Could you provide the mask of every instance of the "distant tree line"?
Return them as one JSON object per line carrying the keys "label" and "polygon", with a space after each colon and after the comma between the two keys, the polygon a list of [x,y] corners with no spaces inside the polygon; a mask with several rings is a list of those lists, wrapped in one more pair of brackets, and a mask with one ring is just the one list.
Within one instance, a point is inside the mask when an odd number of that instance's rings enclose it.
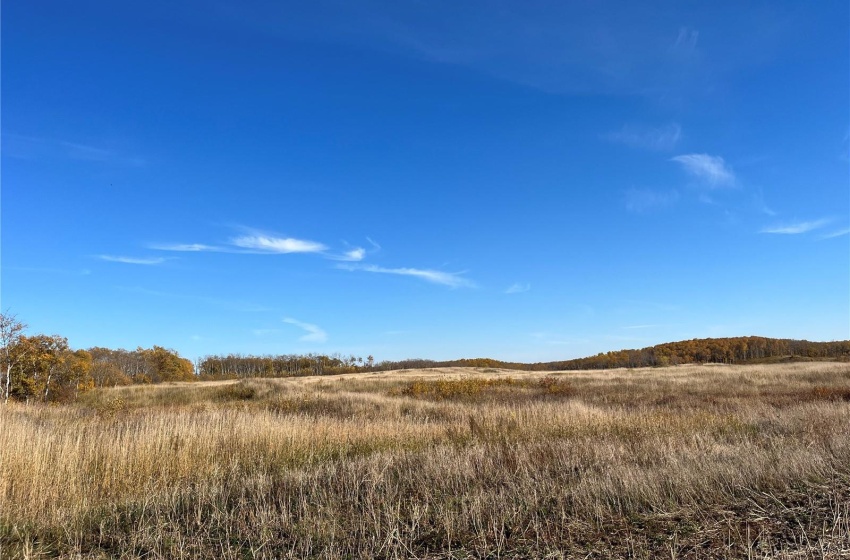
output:
{"label": "distant tree line", "polygon": [[783,358],[833,359],[850,360],[850,341],[812,342],[804,340],[781,339],[751,336],[743,337],[697,339],[667,343],[641,349],[629,349],[602,353],[589,357],[562,361],[530,363],[505,362],[488,358],[464,359],[450,361],[410,360],[395,362],[381,362],[375,369],[385,370],[439,367],[468,367],[513,369],[531,371],[553,371],[564,370],[651,367],[696,363],[744,364]]}
{"label": "distant tree line", "polygon": [[748,337],[696,339],[662,344],[641,349],[614,351],[574,360],[534,363],[506,362],[488,358],[461,359],[448,361],[420,359],[375,362],[373,357],[312,354],[301,355],[295,354],[258,356],[235,354],[206,356],[193,363],[172,350],[159,346],[129,350],[95,347],[84,350],[70,349],[66,338],[56,335],[25,335],[26,326],[9,313],[0,313],[0,397],[4,403],[13,400],[28,402],[66,402],[75,400],[79,394],[97,387],[177,381],[335,375],[347,373],[447,367],[494,368],[533,371],[651,367],[695,363],[738,364],[789,358],[850,360],[850,341],[812,342],[801,340]]}
{"label": "distant tree line", "polygon": [[741,364],[781,358],[837,359],[850,360],[850,341],[825,342],[757,337],[737,337],[733,338],[699,339],[662,344],[650,347],[601,353],[591,357],[563,361],[532,363],[507,362],[488,358],[480,358],[439,361],[420,359],[374,362],[372,355],[365,360],[352,356],[348,357],[316,355],[247,356],[235,354],[224,356],[208,356],[198,361],[197,370],[201,377],[211,379],[257,377],[279,377],[401,370],[446,367],[496,368],[529,371],[545,371],[653,367],[693,363],[710,363]]}
{"label": "distant tree line", "polygon": [[752,363],[780,358],[839,359],[845,360],[850,359],[850,341],[812,342],[804,340],[782,339],[749,336],[743,337],[697,339],[667,343],[636,350],[623,350],[597,354],[591,357],[543,364],[547,369],[597,369],[665,366],[692,363],[712,363],[735,364]]}
{"label": "distant tree line", "polygon": [[365,359],[351,355],[346,357],[339,354],[328,355],[314,354],[298,355],[297,354],[257,356],[234,354],[226,355],[210,355],[198,360],[196,364],[196,371],[200,379],[206,380],[263,377],[319,376],[374,370],[374,357],[369,356]]}

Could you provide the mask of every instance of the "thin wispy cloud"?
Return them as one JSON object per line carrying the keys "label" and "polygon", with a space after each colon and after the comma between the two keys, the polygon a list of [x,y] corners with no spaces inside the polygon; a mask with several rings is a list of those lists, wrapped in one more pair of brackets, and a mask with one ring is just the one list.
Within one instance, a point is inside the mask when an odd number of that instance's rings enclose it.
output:
{"label": "thin wispy cloud", "polygon": [[106,255],[98,255],[97,258],[104,261],[137,265],[158,265],[166,262],[167,258],[157,257],[148,258]]}
{"label": "thin wispy cloud", "polygon": [[[474,3],[446,12],[446,6],[412,3],[377,12],[367,3],[330,4],[320,1],[311,3],[313,8],[283,17],[279,11],[253,8],[234,18],[258,31],[298,35],[308,28],[326,40],[346,43],[379,45],[402,55],[444,64],[468,67],[479,73],[550,92],[658,95],[692,90],[715,82],[729,70],[749,63],[751,52],[763,48],[765,41],[760,33],[744,32],[756,23],[763,25],[772,19],[759,12],[742,9],[726,24],[735,28],[726,41],[713,45],[714,72],[682,73],[682,66],[690,70],[698,59],[699,30],[670,24],[670,18],[646,18],[641,5],[627,3],[618,7],[618,17],[612,18],[607,10],[588,10],[584,3],[566,2],[553,3],[519,2],[496,8],[490,3]],[[324,16],[330,5],[338,16],[333,21]],[[679,22],[682,15],[677,8],[672,19]]]}
{"label": "thin wispy cloud", "polygon": [[428,282],[443,285],[454,288],[465,287],[475,287],[474,282],[460,275],[464,273],[452,273],[427,269],[408,268],[404,267],[400,268],[386,268],[373,265],[339,265],[338,267],[345,270],[406,276],[418,278]]}
{"label": "thin wispy cloud", "polygon": [[60,141],[59,144],[67,149],[70,155],[71,155],[78,159],[86,159],[96,161],[103,161],[112,157],[113,153],[109,150],[74,142]]}
{"label": "thin wispy cloud", "polygon": [[780,225],[772,226],[763,228],[759,233],[793,235],[806,233],[818,229],[822,228],[830,223],[831,220],[827,218],[810,221],[802,221]]}
{"label": "thin wispy cloud", "polygon": [[320,253],[327,250],[328,247],[318,242],[293,238],[285,238],[262,235],[246,235],[232,239],[231,242],[234,246],[246,249],[269,253],[277,253],[281,254],[296,253]]}
{"label": "thin wispy cloud", "polygon": [[285,323],[293,325],[301,329],[307,333],[298,339],[303,342],[312,342],[323,343],[327,341],[328,335],[324,330],[315,324],[305,323],[292,318],[285,318],[281,320]]}
{"label": "thin wispy cloud", "polygon": [[703,192],[698,194],[697,200],[702,204],[715,206],[719,203],[711,196]]}
{"label": "thin wispy cloud", "polygon": [[327,253],[325,256],[330,259],[339,261],[356,262],[362,261],[366,257],[367,251],[363,248],[357,247],[338,254]]}
{"label": "thin wispy cloud", "polygon": [[649,128],[632,125],[625,125],[619,131],[611,132],[604,136],[608,141],[625,144],[631,147],[657,151],[668,151],[674,149],[682,137],[681,126],[675,122],[665,126]]}
{"label": "thin wispy cloud", "polygon": [[282,329],[275,329],[266,328],[262,329],[254,329],[250,332],[256,336],[260,337],[267,336],[273,334],[280,333]]}
{"label": "thin wispy cloud", "polygon": [[[213,252],[255,254],[290,254],[307,253],[318,254],[333,260],[356,262],[363,260],[370,251],[362,247],[352,247],[341,252],[333,252],[325,243],[291,237],[285,237],[248,229],[246,234],[232,238],[222,245],[214,245],[203,243],[157,243],[148,245],[150,249],[178,252]],[[373,252],[381,248],[372,241],[368,240],[374,246]]]}
{"label": "thin wispy cloud", "polygon": [[768,207],[765,201],[763,192],[759,189],[755,194],[753,198],[754,204],[759,211],[769,216],[776,216],[778,213],[769,207]]}
{"label": "thin wispy cloud", "polygon": [[181,252],[226,252],[228,249],[220,247],[197,243],[185,244],[175,243],[173,244],[155,244],[149,245],[149,248],[157,250]]}
{"label": "thin wispy cloud", "polygon": [[145,164],[144,159],[136,156],[127,156],[120,154],[113,150],[103,148],[74,142],[64,141],[57,142],[65,150],[65,155],[71,159],[86,161],[110,163],[116,163],[135,166],[141,166]]}
{"label": "thin wispy cloud", "polygon": [[366,252],[364,248],[357,248],[353,249],[344,253],[345,260],[354,261],[360,261],[365,258]]}
{"label": "thin wispy cloud", "polygon": [[735,175],[731,169],[726,163],[722,157],[705,154],[686,154],[673,157],[671,160],[680,164],[686,172],[698,179],[701,183],[712,188],[727,187],[734,186],[736,181]]}
{"label": "thin wispy cloud", "polygon": [[680,56],[691,56],[696,50],[699,37],[699,30],[684,26],[680,28],[676,39],[671,47],[672,52]]}
{"label": "thin wispy cloud", "polygon": [[627,210],[636,213],[642,213],[653,210],[664,208],[675,204],[679,197],[679,193],[675,190],[669,191],[659,191],[648,189],[639,189],[631,188],[624,193],[624,203]]}
{"label": "thin wispy cloud", "polygon": [[381,250],[381,246],[376,243],[368,236],[366,239],[372,247],[369,250],[359,246],[352,246],[344,242],[349,249],[340,253],[333,253],[329,252],[324,254],[325,257],[336,261],[359,262],[366,258],[371,253],[376,253]]}
{"label": "thin wispy cloud", "polygon": [[821,239],[830,239],[850,234],[850,228],[845,228],[822,236]]}
{"label": "thin wispy cloud", "polygon": [[371,246],[371,249],[366,249],[359,246],[352,247],[348,250],[338,254],[329,253],[325,255],[328,258],[339,261],[358,262],[364,260],[369,253],[376,253],[381,250],[381,246],[369,237],[365,238]]}
{"label": "thin wispy cloud", "polygon": [[514,283],[505,290],[504,294],[515,294],[522,293],[530,291],[531,287],[530,283],[524,283],[526,284],[518,283]]}
{"label": "thin wispy cloud", "polygon": [[117,150],[74,141],[9,133],[3,133],[5,154],[18,159],[38,160],[43,159],[67,159],[76,161],[124,165],[131,166],[142,166],[146,163],[143,157],[126,155]]}

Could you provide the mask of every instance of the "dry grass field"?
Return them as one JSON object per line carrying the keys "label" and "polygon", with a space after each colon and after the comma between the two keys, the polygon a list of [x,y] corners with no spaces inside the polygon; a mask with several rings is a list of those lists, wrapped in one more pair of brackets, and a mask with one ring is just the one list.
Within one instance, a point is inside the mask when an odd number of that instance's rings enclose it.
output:
{"label": "dry grass field", "polygon": [[73,406],[0,406],[0,558],[850,558],[850,364],[810,363],[761,366],[700,366],[544,374],[475,369],[444,369],[304,378],[130,387],[95,391]]}

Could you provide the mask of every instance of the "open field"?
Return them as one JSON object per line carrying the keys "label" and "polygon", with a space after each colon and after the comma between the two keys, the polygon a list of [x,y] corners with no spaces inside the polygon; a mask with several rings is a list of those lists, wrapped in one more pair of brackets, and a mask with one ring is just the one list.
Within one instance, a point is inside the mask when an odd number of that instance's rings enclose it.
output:
{"label": "open field", "polygon": [[128,387],[94,391],[73,406],[0,406],[0,557],[35,558],[448,558],[495,557],[602,558],[845,558],[850,556],[850,364],[801,363],[754,366],[683,366],[659,369],[584,371],[551,374],[456,368],[303,378]]}

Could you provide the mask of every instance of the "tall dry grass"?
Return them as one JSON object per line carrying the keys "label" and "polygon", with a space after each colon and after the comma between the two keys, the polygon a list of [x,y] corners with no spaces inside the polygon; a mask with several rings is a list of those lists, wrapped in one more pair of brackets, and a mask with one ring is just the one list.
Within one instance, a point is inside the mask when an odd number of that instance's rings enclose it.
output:
{"label": "tall dry grass", "polygon": [[839,558],[850,552],[850,367],[840,364],[792,364],[767,366],[692,366],[650,370],[579,372],[551,375],[457,369],[223,383],[119,388],[95,392],[74,407],[11,406],[0,409],[0,557],[137,558],[611,557],[736,558],[742,557]]}

